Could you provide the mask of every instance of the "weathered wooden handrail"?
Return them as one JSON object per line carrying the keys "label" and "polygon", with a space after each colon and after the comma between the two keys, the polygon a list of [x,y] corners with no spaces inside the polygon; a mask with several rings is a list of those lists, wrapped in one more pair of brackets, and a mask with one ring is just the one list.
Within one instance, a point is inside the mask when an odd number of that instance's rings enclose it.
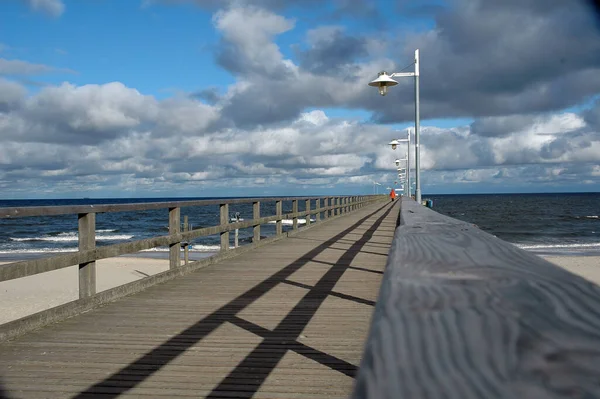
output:
{"label": "weathered wooden handrail", "polygon": [[[80,264],[80,298],[95,295],[95,264],[97,260],[133,253],[157,247],[169,246],[170,268],[180,267],[180,244],[200,237],[221,234],[221,251],[229,250],[229,232],[236,229],[253,227],[253,242],[260,241],[260,225],[276,221],[276,235],[282,235],[282,220],[291,218],[295,221],[293,229],[298,230],[297,218],[302,216],[306,217],[308,226],[311,215],[318,215],[339,209],[339,205],[310,208],[310,201],[315,200],[320,204],[321,197],[297,197],[285,198],[268,198],[231,199],[132,204],[38,207],[0,208],[0,218],[26,217],[56,215],[77,214],[79,219],[79,251],[55,256],[9,263],[0,267],[0,282],[33,275]],[[162,236],[99,247],[95,246],[95,213],[136,211],[161,208],[169,210],[169,235]],[[213,205],[220,205],[220,225],[180,232],[181,220],[180,209],[183,207]],[[228,204],[244,204],[253,203],[253,219],[232,223],[228,221]],[[260,202],[276,201],[276,214],[272,216],[260,217]],[[376,196],[355,197],[355,205],[359,207],[381,198]],[[286,200],[292,200],[294,213],[282,213],[282,203]],[[305,200],[308,205],[305,211],[298,212],[297,200]],[[320,216],[315,220],[320,222]]]}
{"label": "weathered wooden handrail", "polygon": [[515,398],[600,397],[600,287],[515,246],[480,230],[476,226],[441,215],[402,196],[402,209],[389,256],[364,353],[352,398]]}

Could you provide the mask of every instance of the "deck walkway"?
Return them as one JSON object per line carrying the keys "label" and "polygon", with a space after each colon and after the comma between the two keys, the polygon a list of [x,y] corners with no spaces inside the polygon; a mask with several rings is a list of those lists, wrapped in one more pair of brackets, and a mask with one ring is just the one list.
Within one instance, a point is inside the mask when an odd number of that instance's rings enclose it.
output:
{"label": "deck walkway", "polygon": [[0,345],[0,380],[10,398],[176,398],[180,397],[235,398],[300,398],[347,397],[351,390],[369,327],[370,319],[395,228],[400,205],[396,202],[366,206],[354,213],[311,228],[293,237],[260,248],[119,300],[87,313],[47,327]]}

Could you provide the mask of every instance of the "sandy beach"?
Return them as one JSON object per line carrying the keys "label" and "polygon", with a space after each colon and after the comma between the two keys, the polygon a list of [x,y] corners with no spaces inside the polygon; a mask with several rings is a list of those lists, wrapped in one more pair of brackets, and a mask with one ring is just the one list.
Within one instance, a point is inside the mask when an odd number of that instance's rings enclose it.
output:
{"label": "sandy beach", "polygon": [[[78,299],[78,284],[77,265],[67,268],[0,283],[0,324],[15,320],[33,313]],[[99,292],[167,270],[169,266],[167,259],[160,259],[129,257],[117,257],[97,261],[97,288]],[[595,283],[600,285],[600,256],[541,256],[545,259]],[[0,262],[0,266],[8,262]]]}
{"label": "sandy beach", "polygon": [[[4,323],[78,299],[78,266],[71,267],[4,282],[0,282],[0,324]],[[128,257],[117,257],[97,261],[97,291],[99,292],[168,270],[169,266],[169,259],[160,259]],[[4,264],[9,262],[0,262],[0,266]]]}
{"label": "sandy beach", "polygon": [[600,256],[541,256],[542,258],[586,279],[600,285]]}

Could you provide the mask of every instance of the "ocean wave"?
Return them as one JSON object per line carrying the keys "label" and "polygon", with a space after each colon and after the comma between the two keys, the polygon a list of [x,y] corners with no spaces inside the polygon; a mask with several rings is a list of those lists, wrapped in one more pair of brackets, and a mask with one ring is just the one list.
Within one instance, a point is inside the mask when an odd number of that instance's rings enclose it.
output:
{"label": "ocean wave", "polygon": [[[38,237],[10,237],[9,239],[12,241],[21,242],[38,241],[61,242],[78,242],[78,233],[61,233],[55,236],[50,236],[46,235]],[[125,234],[114,234],[112,235],[96,235],[96,240],[99,241],[126,240],[130,239],[134,237],[133,235]]]}
{"label": "ocean wave", "polygon": [[[293,219],[283,219],[282,222],[283,225],[293,225]],[[298,224],[306,224],[306,219],[303,219],[299,218],[298,220]],[[267,223],[274,224],[277,222],[275,221],[271,221]],[[315,219],[311,219],[311,222],[315,222],[317,220]]]}
{"label": "ocean wave", "polygon": [[[220,251],[220,245],[206,245],[192,244],[191,243],[192,247],[190,250],[192,252],[216,252]],[[152,248],[140,251],[143,252],[169,252],[169,248],[163,247],[159,247],[155,248]]]}
{"label": "ocean wave", "polygon": [[75,252],[79,249],[75,247],[76,248],[52,248],[18,249],[4,249],[0,250],[0,254],[28,254],[51,253],[62,253]]}
{"label": "ocean wave", "polygon": [[[0,249],[0,254],[9,254],[13,255],[18,254],[31,254],[54,253],[67,253],[79,251],[77,247],[63,248],[51,248],[45,247],[43,248],[31,248],[25,249],[21,248],[7,249]],[[190,252],[216,252],[220,251],[220,245],[192,245]],[[169,252],[169,248],[159,248],[152,248],[140,251],[141,252]]]}
{"label": "ocean wave", "polygon": [[520,248],[528,250],[534,249],[536,250],[543,249],[580,249],[584,248],[591,249],[600,249],[600,242],[596,243],[584,243],[562,244],[513,244]]}

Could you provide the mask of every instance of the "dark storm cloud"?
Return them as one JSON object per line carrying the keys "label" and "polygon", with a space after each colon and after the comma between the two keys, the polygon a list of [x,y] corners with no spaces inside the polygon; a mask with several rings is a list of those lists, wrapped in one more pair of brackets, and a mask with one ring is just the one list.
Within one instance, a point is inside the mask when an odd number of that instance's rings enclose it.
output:
{"label": "dark storm cloud", "polygon": [[191,93],[190,96],[191,98],[200,100],[204,101],[209,104],[213,105],[219,101],[221,97],[217,88],[208,88],[206,89],[200,90],[196,92]]}
{"label": "dark storm cloud", "polygon": [[476,120],[471,125],[471,133],[484,137],[505,137],[510,135],[517,131],[520,131],[529,126],[534,122],[536,116],[530,115],[512,115],[514,116],[500,117],[489,117]]}
{"label": "dark storm cloud", "polygon": [[[511,0],[502,2],[489,0],[455,0],[442,12],[436,15],[436,30],[410,39],[405,44],[405,59],[397,61],[399,65],[411,58],[413,49],[421,48],[421,95],[424,118],[503,115],[558,110],[578,103],[600,90],[600,35],[594,14],[584,1]],[[410,109],[397,109],[397,103],[412,101],[410,89],[403,92],[390,93],[395,99],[383,103],[375,116],[378,121],[391,122],[410,119]]]}
{"label": "dark storm cloud", "polygon": [[321,29],[312,33],[312,46],[306,50],[301,50],[297,49],[296,54],[302,68],[316,74],[321,74],[338,75],[350,68],[354,67],[353,63],[360,58],[368,55],[367,47],[368,45],[366,38],[349,35],[346,35],[342,29],[338,27],[334,27],[329,29]]}

